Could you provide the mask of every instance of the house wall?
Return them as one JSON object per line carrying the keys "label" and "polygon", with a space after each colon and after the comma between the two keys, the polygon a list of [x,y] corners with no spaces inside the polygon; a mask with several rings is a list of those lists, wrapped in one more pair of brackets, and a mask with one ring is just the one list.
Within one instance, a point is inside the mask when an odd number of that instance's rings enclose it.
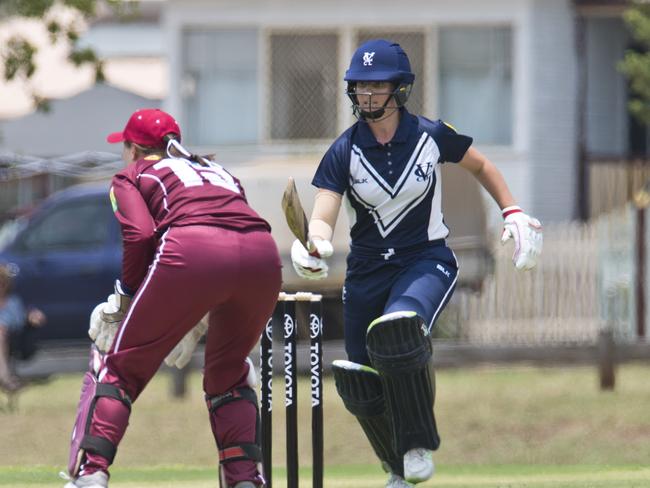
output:
{"label": "house wall", "polygon": [[530,116],[530,147],[528,164],[531,170],[529,181],[532,198],[531,207],[542,221],[555,221],[569,219],[575,215],[576,188],[577,113],[576,108],[577,62],[574,32],[575,20],[568,0],[535,0],[531,3],[530,46],[531,95],[529,101],[531,107]]}
{"label": "house wall", "polygon": [[588,62],[587,85],[587,149],[590,155],[597,157],[610,157],[616,159],[626,154],[628,147],[628,121],[626,80],[617,69],[617,64],[622,60],[629,38],[621,18],[602,18],[596,17],[587,20],[586,31],[586,53]]}
{"label": "house wall", "polygon": [[[353,33],[356,28],[384,26],[403,27],[421,26],[427,34],[428,70],[434,75],[436,66],[439,29],[444,26],[509,25],[512,29],[513,48],[512,89],[512,143],[506,146],[478,145],[501,169],[520,205],[543,221],[568,220],[575,216],[576,162],[576,77],[575,20],[571,0],[442,0],[435,2],[420,0],[407,0],[382,4],[379,9],[376,2],[361,0],[353,4],[339,0],[314,0],[309,2],[252,0],[248,2],[192,0],[187,1],[171,0],[163,16],[163,24],[169,42],[171,85],[167,108],[183,120],[183,103],[181,98],[182,38],[184,30],[196,27],[244,27],[260,28],[263,35],[265,28],[303,29],[336,28],[339,32],[341,59],[339,68],[342,73],[353,50]],[[427,84],[427,115],[433,118],[438,107],[438,86],[433,75]],[[339,100],[339,129],[343,130],[351,121],[347,101],[341,96]],[[489,222],[497,226],[500,216],[495,204],[488,202]],[[261,59],[262,73],[267,60]]]}

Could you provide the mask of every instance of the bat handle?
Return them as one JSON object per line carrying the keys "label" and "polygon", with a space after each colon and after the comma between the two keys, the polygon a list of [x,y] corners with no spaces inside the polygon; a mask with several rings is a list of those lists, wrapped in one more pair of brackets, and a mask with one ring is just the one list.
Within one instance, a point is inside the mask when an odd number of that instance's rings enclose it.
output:
{"label": "bat handle", "polygon": [[305,244],[305,248],[307,249],[310,256],[321,259],[321,257],[314,243],[311,239],[310,240],[309,238]]}

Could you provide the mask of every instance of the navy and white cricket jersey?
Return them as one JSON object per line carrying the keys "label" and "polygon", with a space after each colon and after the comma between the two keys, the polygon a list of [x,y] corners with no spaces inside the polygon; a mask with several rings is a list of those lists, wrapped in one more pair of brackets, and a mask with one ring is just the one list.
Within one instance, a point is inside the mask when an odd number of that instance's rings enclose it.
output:
{"label": "navy and white cricket jersey", "polygon": [[382,249],[411,247],[447,237],[449,231],[442,218],[440,164],[447,162],[460,162],[472,142],[472,138],[459,134],[450,126],[440,120],[432,121],[424,117],[412,115],[402,108],[399,126],[391,142],[384,145],[379,145],[366,122],[357,122],[340,136],[331,146],[323,158],[312,181],[313,186],[344,194],[351,228],[350,234],[353,247]]}

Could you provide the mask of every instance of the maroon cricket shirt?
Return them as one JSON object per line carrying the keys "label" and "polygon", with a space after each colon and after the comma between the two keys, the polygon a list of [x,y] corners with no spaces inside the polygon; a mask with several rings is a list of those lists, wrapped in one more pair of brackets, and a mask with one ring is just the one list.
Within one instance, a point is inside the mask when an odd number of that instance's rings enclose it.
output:
{"label": "maroon cricket shirt", "polygon": [[141,159],[125,168],[114,176],[110,193],[113,209],[122,227],[123,249],[122,284],[131,292],[135,292],[141,283],[152,260],[158,237],[170,226],[209,225],[240,231],[265,230],[270,231],[270,225],[248,206],[243,188],[238,180],[217,163],[212,162],[207,167],[181,159],[165,159],[152,155]]}

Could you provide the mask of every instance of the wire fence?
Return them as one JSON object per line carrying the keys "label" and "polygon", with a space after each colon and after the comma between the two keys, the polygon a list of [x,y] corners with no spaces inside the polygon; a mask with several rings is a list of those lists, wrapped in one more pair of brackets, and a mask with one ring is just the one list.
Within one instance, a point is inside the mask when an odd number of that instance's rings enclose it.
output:
{"label": "wire fence", "polygon": [[6,219],[13,218],[37,204],[52,193],[77,183],[105,180],[107,181],[125,165],[117,155],[110,153],[87,151],[54,158],[42,158],[5,152],[0,152],[0,224]]}

